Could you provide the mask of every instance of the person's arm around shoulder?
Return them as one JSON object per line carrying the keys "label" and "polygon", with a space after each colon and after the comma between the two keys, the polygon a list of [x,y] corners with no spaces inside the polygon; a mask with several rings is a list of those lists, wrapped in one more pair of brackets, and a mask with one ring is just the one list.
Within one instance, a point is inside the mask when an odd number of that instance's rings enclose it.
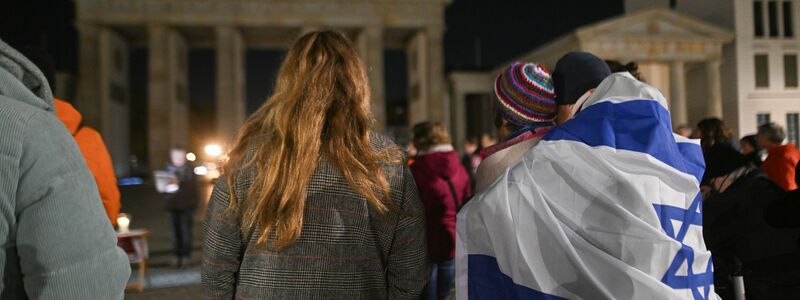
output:
{"label": "person's arm around shoulder", "polygon": [[387,280],[389,289],[389,299],[418,299],[429,278],[430,266],[427,255],[427,249],[425,231],[425,213],[413,178],[408,169],[404,166],[402,200],[400,209],[408,215],[401,217],[396,227],[394,239],[388,260]]}
{"label": "person's arm around shoulder", "polygon": [[15,215],[17,219],[16,234],[17,238],[16,245],[26,292],[30,298],[45,299],[121,299],[130,274],[130,266],[127,256],[117,246],[117,238],[106,216],[94,181],[88,170],[84,160],[72,138],[54,116],[41,112],[33,115],[28,121],[20,164],[20,174]]}
{"label": "person's arm around shoulder", "polygon": [[[205,220],[205,238],[203,248],[203,253],[201,273],[201,278],[205,293],[206,299],[233,299],[235,295],[238,275],[243,251],[243,247],[239,219],[228,211],[228,207],[231,200],[225,176],[219,178],[211,196]],[[243,196],[237,193],[238,198]]]}

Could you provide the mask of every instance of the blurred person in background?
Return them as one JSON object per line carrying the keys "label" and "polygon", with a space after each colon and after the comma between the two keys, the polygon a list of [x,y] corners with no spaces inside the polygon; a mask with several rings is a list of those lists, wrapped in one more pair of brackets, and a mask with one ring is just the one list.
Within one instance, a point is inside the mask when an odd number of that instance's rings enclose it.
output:
{"label": "blurred person in background", "polygon": [[412,142],[406,145],[405,150],[407,165],[411,166],[414,162],[417,155],[418,151]]}
{"label": "blurred person in background", "polygon": [[523,154],[538,144],[539,140],[553,127],[558,107],[556,103],[552,80],[550,74],[543,65],[529,63],[515,62],[496,77],[494,88],[495,94],[495,125],[498,129],[501,142],[488,148],[482,150],[483,160],[479,166],[476,175],[476,186],[478,192],[485,189],[509,167],[519,161]]}
{"label": "blurred person in background", "polygon": [[[0,230],[3,243],[0,252],[0,275],[3,281],[1,298],[7,299],[121,299],[130,274],[128,256],[116,246],[116,236],[104,211],[95,182],[75,142],[54,114],[53,97],[46,78],[34,64],[4,42],[0,40],[0,158],[0,212]],[[4,6],[4,11],[19,12]]]}
{"label": "blurred person in background", "polygon": [[641,74],[638,69],[638,64],[635,62],[630,62],[623,65],[621,62],[613,60],[607,60],[605,61],[609,68],[612,73],[623,72],[627,72],[631,74],[635,78],[640,81],[645,82]]}
{"label": "blurred person in background", "polygon": [[165,202],[165,207],[167,211],[173,235],[173,249],[175,257],[173,264],[174,267],[183,267],[190,259],[192,247],[193,220],[199,197],[199,191],[198,180],[194,173],[192,165],[188,163],[186,156],[187,152],[180,148],[175,148],[170,151],[170,161],[166,167],[165,172],[170,175],[171,181],[168,189],[162,192]]}
{"label": "blurred person in background", "polygon": [[735,273],[744,274],[746,299],[800,299],[800,249],[798,245],[800,229],[778,229],[768,224],[769,220],[764,217],[765,209],[787,194],[783,189],[767,177],[743,155],[725,143],[713,145],[705,154],[707,167],[706,172],[712,191],[703,203],[703,233],[708,249],[713,253],[715,289],[723,299],[733,299],[733,284],[729,277]]}
{"label": "blurred person in background", "polygon": [[697,126],[693,133],[692,138],[701,140],[701,147],[705,153],[706,151],[716,144],[726,144],[738,150],[739,148],[739,144],[735,142],[732,131],[730,129],[723,120],[716,118],[707,118],[698,122]]}
{"label": "blurred person in background", "polygon": [[440,123],[432,122],[424,122],[413,126],[413,139],[418,151],[415,163],[410,167],[418,188],[425,209],[428,252],[432,265],[430,280],[423,294],[423,298],[431,300],[445,298],[454,286],[455,266],[454,258],[455,254],[455,235],[456,217],[458,210],[472,194],[469,177],[459,160],[457,153],[451,144],[451,139],[446,130]]}
{"label": "blurred person in background", "polygon": [[762,156],[762,148],[758,144],[757,140],[756,135],[747,135],[739,140],[741,152],[754,166],[760,167],[763,161]]}
{"label": "blurred person in background", "polygon": [[[58,118],[64,125],[75,140],[97,185],[100,197],[110,222],[115,227],[121,206],[121,195],[117,184],[117,180],[110,155],[100,133],[94,129],[82,123],[82,115],[68,102],[54,97],[55,112]],[[43,47],[28,44],[19,46],[21,53],[25,56],[40,69],[50,85],[51,92],[56,90],[55,67],[51,57]]]}
{"label": "blurred person in background", "polygon": [[762,164],[762,168],[765,174],[785,190],[789,191],[797,189],[798,186],[795,180],[795,174],[796,168],[800,159],[800,152],[794,144],[784,144],[786,136],[783,128],[774,123],[768,123],[758,127],[757,140],[757,145],[767,151],[767,156]]}
{"label": "blurred person in background", "polygon": [[370,90],[366,69],[352,43],[341,33],[330,31],[314,31],[301,36],[289,49],[277,77],[274,93],[245,123],[213,192],[206,217],[206,231],[203,255],[202,279],[207,299],[247,298],[252,299],[418,299],[430,275],[425,234],[425,212],[412,176],[405,163],[402,152],[390,139],[373,131],[374,119],[370,111]]}
{"label": "blurred person in background", "polygon": [[484,149],[496,144],[497,140],[494,136],[487,133],[485,133],[480,136],[479,147],[480,150]]}
{"label": "blurred person in background", "polygon": [[475,189],[475,175],[476,171],[482,160],[480,154],[481,148],[476,137],[472,136],[473,137],[468,137],[463,146],[464,153],[461,159],[462,166],[464,167],[468,174],[470,179],[470,183],[474,192]]}
{"label": "blurred person in background", "polygon": [[688,125],[684,124],[681,124],[676,127],[675,132],[677,134],[683,137],[687,138],[691,138],[693,134],[694,131],[692,127]]}

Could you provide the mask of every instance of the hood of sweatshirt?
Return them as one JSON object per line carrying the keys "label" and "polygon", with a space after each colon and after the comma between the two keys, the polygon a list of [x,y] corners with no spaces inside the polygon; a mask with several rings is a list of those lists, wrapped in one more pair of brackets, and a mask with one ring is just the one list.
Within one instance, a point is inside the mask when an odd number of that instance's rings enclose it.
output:
{"label": "hood of sweatshirt", "polygon": [[41,72],[34,64],[4,42],[0,39],[0,95],[4,96],[9,99],[23,102],[27,104],[50,112],[54,112],[52,92],[45,77]]}

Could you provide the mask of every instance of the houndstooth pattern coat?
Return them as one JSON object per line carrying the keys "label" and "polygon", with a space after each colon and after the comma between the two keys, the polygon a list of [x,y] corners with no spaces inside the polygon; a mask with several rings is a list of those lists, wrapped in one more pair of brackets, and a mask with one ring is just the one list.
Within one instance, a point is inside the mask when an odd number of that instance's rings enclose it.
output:
{"label": "houndstooth pattern coat", "polygon": [[[387,166],[383,168],[391,187],[391,200],[409,215],[401,216],[394,213],[380,215],[367,203],[366,199],[351,189],[344,178],[333,164],[323,158],[309,180],[304,219],[299,239],[289,246],[278,250],[255,246],[258,234],[242,234],[238,217],[226,211],[229,203],[228,189],[225,178],[220,178],[212,194],[205,223],[205,241],[203,249],[202,281],[208,299],[417,299],[430,277],[426,246],[424,212],[412,175],[404,165]],[[252,167],[239,174],[236,183],[236,195],[245,195],[256,175],[256,171]],[[378,149],[395,146],[385,138],[373,134],[372,145]]]}

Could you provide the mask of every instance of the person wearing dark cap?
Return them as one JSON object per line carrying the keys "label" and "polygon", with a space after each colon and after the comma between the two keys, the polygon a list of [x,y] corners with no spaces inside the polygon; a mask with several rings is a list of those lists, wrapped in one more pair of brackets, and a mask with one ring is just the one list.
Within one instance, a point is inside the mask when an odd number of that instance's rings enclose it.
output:
{"label": "person wearing dark cap", "polygon": [[556,95],[555,100],[558,105],[558,112],[556,120],[556,124],[561,124],[572,118],[575,113],[580,110],[582,103],[588,98],[591,93],[611,72],[605,61],[590,53],[586,52],[570,52],[559,59],[553,72],[552,78]]}
{"label": "person wearing dark cap", "polygon": [[[787,194],[783,189],[768,178],[743,155],[727,144],[715,144],[705,153],[706,161],[706,175],[712,190],[707,194],[703,203],[703,235],[708,249],[712,252],[715,272],[715,290],[724,299],[732,299],[733,291],[729,277],[734,272],[741,271],[744,275],[745,290],[747,299],[800,299],[800,250],[797,242],[800,237],[800,229],[778,229],[769,225],[764,217],[764,208]],[[740,264],[742,269],[736,270]]]}
{"label": "person wearing dark cap", "polygon": [[760,167],[763,161],[762,156],[762,148],[758,145],[756,135],[747,135],[739,140],[740,145],[741,153],[752,163],[758,167]]}

